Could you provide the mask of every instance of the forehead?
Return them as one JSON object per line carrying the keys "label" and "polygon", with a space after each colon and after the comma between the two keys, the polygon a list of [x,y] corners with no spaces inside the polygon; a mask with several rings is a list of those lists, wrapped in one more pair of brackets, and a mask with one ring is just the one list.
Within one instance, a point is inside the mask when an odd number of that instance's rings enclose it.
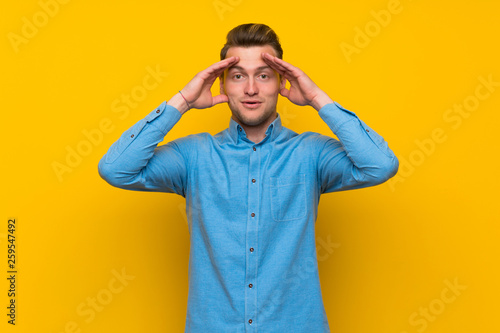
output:
{"label": "forehead", "polygon": [[227,50],[226,59],[233,56],[237,56],[241,59],[234,65],[250,69],[259,67],[267,65],[262,58],[261,54],[264,52],[268,53],[276,57],[276,51],[269,45],[263,46],[241,47],[232,47]]}

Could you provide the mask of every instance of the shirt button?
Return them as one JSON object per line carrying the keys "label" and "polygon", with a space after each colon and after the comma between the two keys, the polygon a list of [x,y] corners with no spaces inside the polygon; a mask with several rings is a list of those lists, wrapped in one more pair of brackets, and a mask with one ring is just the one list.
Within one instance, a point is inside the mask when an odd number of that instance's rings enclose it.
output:
{"label": "shirt button", "polygon": [[253,150],[256,151],[256,149],[257,148],[253,147]]}
{"label": "shirt button", "polygon": [[255,217],[255,213],[251,213],[251,216],[254,217]]}
{"label": "shirt button", "polygon": [[242,130],[242,128],[239,128],[240,133]]}
{"label": "shirt button", "polygon": [[253,286],[253,284],[249,284],[249,288],[252,288]]}
{"label": "shirt button", "polygon": [[254,248],[250,248],[250,250],[249,248],[250,252],[254,252]]}
{"label": "shirt button", "polygon": [[254,179],[252,179],[252,183],[255,183],[257,181]]}
{"label": "shirt button", "polygon": [[156,109],[156,113],[160,113],[160,112],[159,108],[157,111]]}
{"label": "shirt button", "polygon": [[248,323],[249,322],[250,325],[253,321],[252,320],[252,319],[249,319]]}
{"label": "shirt button", "polygon": [[134,136],[134,134],[132,134],[131,137],[132,139]]}
{"label": "shirt button", "polygon": [[369,132],[368,128],[367,130],[366,128],[366,132]]}

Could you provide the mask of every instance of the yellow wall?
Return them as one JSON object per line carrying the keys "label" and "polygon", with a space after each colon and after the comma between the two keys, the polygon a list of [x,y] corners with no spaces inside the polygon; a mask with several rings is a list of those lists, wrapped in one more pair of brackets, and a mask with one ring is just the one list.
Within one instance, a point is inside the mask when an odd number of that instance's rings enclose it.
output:
{"label": "yellow wall", "polygon": [[[98,161],[120,134],[178,91],[198,72],[217,61],[226,33],[237,24],[252,22],[267,23],[279,33],[285,52],[283,58],[306,72],[332,98],[354,112],[387,140],[401,162],[399,174],[391,181],[377,187],[322,196],[316,230],[321,280],[326,310],[332,331],[345,333],[498,332],[499,277],[498,146],[495,137],[499,122],[500,91],[499,2],[494,0],[460,1],[388,0],[366,1],[283,1],[217,0],[195,1],[32,1],[11,2],[0,13],[2,176],[0,243],[2,263],[0,290],[1,332],[183,332],[185,320],[189,239],[182,198],[173,194],[134,192],[110,187],[97,173]],[[230,112],[225,104],[210,109],[189,111],[166,137],[166,141],[205,130],[214,134],[228,127]],[[300,133],[311,130],[330,135],[330,131],[311,107],[298,107],[281,97],[278,106],[284,125]],[[8,325],[7,233],[9,217],[16,219],[16,326]],[[121,282],[116,276],[124,273],[129,277]],[[151,81],[151,70],[161,74]],[[128,107],[122,98],[132,96]]]}

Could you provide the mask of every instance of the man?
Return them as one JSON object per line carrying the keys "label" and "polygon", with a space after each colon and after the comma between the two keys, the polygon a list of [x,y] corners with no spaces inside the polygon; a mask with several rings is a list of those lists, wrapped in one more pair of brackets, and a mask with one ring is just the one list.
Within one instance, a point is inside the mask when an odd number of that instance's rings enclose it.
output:
{"label": "man", "polygon": [[[126,131],[99,162],[99,173],[111,185],[129,190],[156,191],[179,194],[185,197],[190,238],[189,285],[186,332],[292,332],[297,333],[330,332],[323,304],[318,273],[315,242],[315,225],[320,194],[377,185],[392,177],[398,169],[398,161],[383,139],[351,112],[337,104],[301,70],[282,60],[283,51],[275,32],[264,24],[243,24],[230,31],[219,62],[198,73],[181,91]],[[157,147],[169,131],[189,109],[205,109],[220,103],[227,103],[232,113],[229,128],[213,136],[207,132],[179,138]],[[276,107],[279,93],[295,104],[312,106],[340,140],[312,132],[298,134],[282,126]],[[220,76],[220,95],[212,96],[210,88]],[[288,79],[291,88],[285,88]]]}

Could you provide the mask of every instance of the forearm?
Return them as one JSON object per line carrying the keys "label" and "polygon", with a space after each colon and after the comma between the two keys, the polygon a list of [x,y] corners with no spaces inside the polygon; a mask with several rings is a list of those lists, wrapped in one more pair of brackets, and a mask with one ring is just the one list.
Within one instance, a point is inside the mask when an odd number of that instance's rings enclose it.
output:
{"label": "forearm", "polygon": [[343,108],[337,103],[330,103],[325,105],[320,109],[319,114],[338,138],[348,157],[359,173],[363,175],[363,179],[370,185],[378,184],[385,181],[394,175],[397,171],[399,165],[398,160],[383,138],[370,128],[353,113]]}
{"label": "forearm", "polygon": [[122,134],[118,140],[112,144],[108,151],[101,159],[98,166],[99,173],[103,179],[112,185],[118,187],[126,188],[126,186],[134,184],[142,171],[151,159],[158,144],[178,121],[181,117],[181,112],[173,107],[163,103]]}

